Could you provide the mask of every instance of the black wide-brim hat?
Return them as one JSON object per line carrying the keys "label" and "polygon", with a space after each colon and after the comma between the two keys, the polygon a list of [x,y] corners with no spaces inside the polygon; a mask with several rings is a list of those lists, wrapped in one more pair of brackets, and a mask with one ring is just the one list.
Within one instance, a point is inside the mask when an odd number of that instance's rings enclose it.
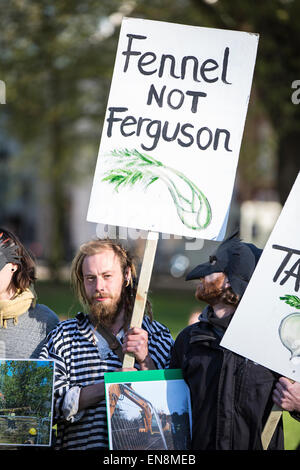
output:
{"label": "black wide-brim hat", "polygon": [[234,236],[224,241],[210,257],[208,262],[201,264],[196,267],[186,276],[186,280],[199,279],[213,273],[221,272],[227,275],[231,286],[234,293],[241,297],[245,291],[247,286],[254,271],[261,254],[263,251],[252,244],[242,242],[234,234]]}
{"label": "black wide-brim hat", "polygon": [[2,270],[5,265],[9,263],[20,264],[20,257],[17,253],[18,248],[17,245],[14,245],[11,239],[7,238],[7,237],[0,229],[0,271]]}

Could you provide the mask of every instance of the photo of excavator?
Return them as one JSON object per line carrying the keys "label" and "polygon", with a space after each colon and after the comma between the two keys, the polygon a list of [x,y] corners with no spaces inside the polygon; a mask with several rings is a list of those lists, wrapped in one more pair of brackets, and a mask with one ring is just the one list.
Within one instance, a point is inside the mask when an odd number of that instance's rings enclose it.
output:
{"label": "photo of excavator", "polygon": [[153,433],[152,428],[152,414],[150,404],[148,404],[148,401],[138,395],[132,388],[130,384],[126,385],[122,384],[113,384],[110,388],[110,415],[112,419],[112,417],[116,408],[119,399],[122,396],[126,397],[141,408],[141,412],[143,419],[144,427],[139,428],[139,432],[143,432],[148,433],[148,432]]}
{"label": "photo of excavator", "polygon": [[[172,416],[160,410],[156,410],[150,401],[135,391],[131,383],[114,383],[109,386],[109,413],[112,432],[112,449],[149,450],[158,450],[179,449],[183,444],[183,438],[180,439],[180,433],[186,424],[186,415],[183,419],[176,413]],[[125,410],[135,409],[135,417],[129,417]]]}

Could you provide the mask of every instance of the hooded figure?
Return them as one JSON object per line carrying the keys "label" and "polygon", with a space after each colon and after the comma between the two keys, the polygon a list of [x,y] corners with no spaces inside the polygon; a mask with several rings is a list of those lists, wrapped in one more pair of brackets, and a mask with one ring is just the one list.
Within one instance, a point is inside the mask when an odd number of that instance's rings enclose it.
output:
{"label": "hooded figure", "polygon": [[[195,294],[197,299],[208,304],[199,317],[199,321],[184,328],[177,337],[172,352],[170,368],[175,369],[180,368],[191,392],[192,414],[192,450],[262,450],[261,434],[273,405],[272,393],[278,378],[277,374],[221,346],[221,340],[232,319],[254,271],[262,251],[253,245],[243,242],[235,235],[220,244],[208,262],[198,265],[187,275],[186,280],[199,279]],[[269,449],[280,450],[284,449],[282,420],[280,421],[269,445]]]}
{"label": "hooded figure", "polygon": [[222,273],[226,274],[230,283],[232,290],[240,299],[244,293],[257,264],[257,263],[262,252],[263,251],[252,244],[241,242],[239,238],[237,238],[236,234],[224,241],[210,257],[208,262],[201,264],[196,267],[186,276],[186,280],[200,279],[213,273]]}

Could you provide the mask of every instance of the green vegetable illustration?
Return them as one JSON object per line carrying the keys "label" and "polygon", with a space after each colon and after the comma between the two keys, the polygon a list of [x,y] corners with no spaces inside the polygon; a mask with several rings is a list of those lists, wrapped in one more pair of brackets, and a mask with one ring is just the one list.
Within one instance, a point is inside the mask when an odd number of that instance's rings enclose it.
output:
{"label": "green vegetable illustration", "polygon": [[[281,341],[286,348],[290,351],[291,355],[290,359],[294,362],[300,362],[300,313],[296,312],[285,317],[281,322],[279,328],[279,334]],[[284,296],[279,298],[285,301],[289,305],[295,308],[300,309],[300,300],[297,296],[289,295]]]}
{"label": "green vegetable illustration", "polygon": [[211,223],[212,215],[210,205],[207,199],[197,186],[182,173],[172,168],[165,165],[161,162],[146,154],[140,153],[137,149],[131,150],[125,149],[112,151],[109,156],[112,169],[106,172],[102,181],[108,182],[114,185],[116,191],[125,186],[133,186],[140,184],[146,189],[152,184],[158,181],[163,182],[167,187],[176,207],[177,213],[183,224],[189,228],[195,230],[206,228]]}
{"label": "green vegetable illustration", "polygon": [[292,295],[287,295],[279,298],[281,299],[279,300],[283,300],[289,305],[296,308],[296,309],[300,309],[300,301],[299,297]]}

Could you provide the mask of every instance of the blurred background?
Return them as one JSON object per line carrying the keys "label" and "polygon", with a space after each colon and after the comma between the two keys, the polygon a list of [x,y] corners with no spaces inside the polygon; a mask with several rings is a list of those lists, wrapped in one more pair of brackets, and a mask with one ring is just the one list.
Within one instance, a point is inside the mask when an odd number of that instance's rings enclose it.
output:
{"label": "blurred background", "polygon": [[[136,253],[138,267],[143,255],[146,234],[140,231],[128,231],[123,227],[109,227],[87,222],[86,216],[114,63],[120,26],[124,16],[135,17],[193,25],[259,33],[260,37],[253,82],[226,235],[230,235],[238,228],[243,240],[254,243],[263,248],[299,171],[300,87],[300,63],[298,57],[300,4],[299,0],[269,0],[255,4],[250,0],[97,0],[2,0],[0,23],[0,83],[5,86],[5,98],[0,106],[0,224],[15,232],[36,257],[38,266],[38,280],[50,283],[56,292],[68,281],[70,263],[79,245],[94,237],[108,235],[121,241]],[[160,233],[151,286],[151,290],[169,289],[193,299],[194,284],[184,282],[186,272],[205,259],[216,247],[216,242],[182,238]],[[67,312],[65,303],[57,307],[57,298],[50,292],[50,300],[60,316]]]}
{"label": "blurred background", "polygon": [[[139,263],[143,254],[145,240],[142,233],[136,232],[126,237],[122,228],[102,226],[86,222],[86,216],[114,63],[120,25],[124,16],[259,33],[260,37],[254,77],[229,218],[227,236],[239,229],[242,238],[263,248],[299,171],[300,113],[300,66],[299,55],[300,33],[300,0],[266,0],[262,3],[245,0],[1,0],[0,31],[0,74],[2,97],[0,111],[0,225],[15,232],[36,257],[38,268],[37,291],[40,303],[48,304],[62,319],[74,315],[80,308],[69,287],[68,278],[70,263],[79,245],[85,241],[106,233],[130,245],[136,254]],[[159,240],[150,294],[154,307],[155,317],[169,326],[174,336],[190,321],[190,314],[202,310],[193,297],[194,284],[184,282],[186,272],[205,259],[214,250],[216,243],[207,241],[179,239],[161,236]]]}
{"label": "blurred background", "polygon": [[[137,255],[139,263],[143,253],[146,234],[139,231],[126,232],[126,228],[102,226],[86,221],[86,216],[114,63],[120,26],[124,16],[259,33],[260,37],[252,90],[244,133],[227,230],[227,236],[239,229],[242,238],[263,248],[299,171],[300,87],[300,63],[298,58],[300,2],[296,0],[270,0],[254,4],[251,0],[101,0],[2,0],[0,23],[0,79],[5,88],[5,102],[0,105],[0,224],[15,232],[36,257],[38,265],[38,279],[56,282],[68,280],[70,262],[80,244],[94,237],[108,235],[130,245]],[[184,282],[185,273],[208,256],[215,248],[216,242],[180,238],[161,234],[158,246],[152,281],[154,287],[190,290],[195,286]]]}

